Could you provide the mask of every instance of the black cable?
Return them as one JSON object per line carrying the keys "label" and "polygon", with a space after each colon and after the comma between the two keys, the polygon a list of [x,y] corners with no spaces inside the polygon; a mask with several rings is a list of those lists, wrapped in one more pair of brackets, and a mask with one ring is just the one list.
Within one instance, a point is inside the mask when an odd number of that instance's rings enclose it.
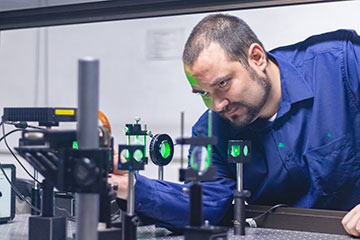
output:
{"label": "black cable", "polygon": [[290,207],[286,204],[278,204],[276,205],[275,205],[267,210],[261,214],[253,218],[255,220],[260,218],[264,216],[272,211],[277,208],[282,207]]}
{"label": "black cable", "polygon": [[[5,134],[5,126],[3,121],[0,122],[0,127],[2,126],[3,135],[0,139],[0,143],[3,139],[4,141],[6,146],[12,155],[17,161],[27,174],[35,181],[40,185],[41,185],[41,183],[31,175],[12,151],[7,142],[6,137],[17,131],[22,131],[27,127],[33,128],[46,131],[45,130],[45,129],[39,127],[27,125],[27,123],[20,123],[6,122],[6,124],[11,124],[16,126],[18,124],[23,124],[20,129],[15,129]],[[11,181],[8,177],[4,170],[2,165],[0,161],[0,168],[6,179],[11,186],[12,189],[20,199],[24,201],[34,210],[40,213],[41,213],[41,210],[35,207],[25,198],[23,196],[17,188]],[[57,209],[61,211],[64,211],[68,220],[71,221],[75,222],[75,217],[71,216],[67,209],[59,207],[58,205],[54,204]],[[119,213],[117,212],[110,217],[114,218],[114,216]],[[116,219],[111,219],[114,220]]]}
{"label": "black cable", "polygon": [[16,156],[13,152],[9,146],[7,142],[6,137],[7,136],[14,132],[18,131],[22,131],[25,129],[15,129],[6,134],[5,135],[5,130],[4,123],[2,126],[3,136],[4,137],[0,138],[0,141],[4,139],[5,144],[9,151],[19,164],[23,169],[34,181],[40,185],[42,184],[33,176],[32,176],[21,162]]}
{"label": "black cable", "polygon": [[75,222],[75,217],[71,216],[71,215],[67,209],[60,207],[55,203],[55,208],[61,211],[64,211],[66,215],[66,217],[67,217],[69,221]]}
{"label": "black cable", "polygon": [[[20,199],[24,201],[35,211],[40,213],[41,212],[40,209],[39,209],[35,207],[25,198],[23,196],[14,184],[11,182],[2,166],[1,161],[0,164],[0,169],[8,182],[10,185],[12,189]],[[0,122],[0,127],[2,124],[3,130],[3,135],[0,139],[0,142],[4,139],[6,143],[6,136],[7,136],[17,131],[21,131],[24,129],[15,129],[6,134],[5,135],[4,123],[2,122]]]}
{"label": "black cable", "polygon": [[40,213],[41,212],[40,209],[39,209],[35,207],[25,198],[23,196],[14,184],[11,182],[3,168],[2,164],[0,162],[0,168],[3,174],[8,182],[11,186],[12,189],[20,199],[24,201],[35,211]]}
{"label": "black cable", "polygon": [[[23,129],[15,129],[7,133],[0,138],[0,142],[4,139],[9,135],[10,135],[15,132],[19,131],[23,131]],[[1,123],[0,125],[1,127]],[[4,132],[3,133],[4,135]]]}
{"label": "black cable", "polygon": [[34,129],[46,131],[46,130],[47,129],[36,126],[30,125],[29,126],[27,122],[11,122],[5,121],[7,122],[2,122],[6,124],[13,125],[17,128],[21,128],[23,129],[28,128],[32,128]]}
{"label": "black cable", "polygon": [[246,218],[246,223],[250,226],[248,227],[255,228],[257,227],[257,224],[256,220],[264,216],[272,211],[277,208],[282,207],[290,207],[286,204],[278,204],[270,208],[261,214],[255,217],[251,218]]}

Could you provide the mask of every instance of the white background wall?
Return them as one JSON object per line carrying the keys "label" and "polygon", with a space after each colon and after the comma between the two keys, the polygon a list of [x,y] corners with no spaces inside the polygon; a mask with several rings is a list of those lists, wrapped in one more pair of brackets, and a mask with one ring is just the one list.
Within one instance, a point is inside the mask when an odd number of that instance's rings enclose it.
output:
{"label": "white background wall", "polygon": [[[77,59],[86,56],[92,56],[100,59],[100,108],[108,117],[111,122],[117,144],[126,142],[122,130],[125,123],[132,123],[135,116],[139,116],[153,133],[168,133],[174,138],[178,137],[180,132],[180,111],[185,111],[186,125],[186,135],[191,135],[191,126],[205,109],[199,97],[192,94],[184,75],[181,57],[183,46],[192,28],[205,14],[191,15],[111,22],[61,26],[37,29],[12,30],[1,32],[0,49],[0,107],[25,106],[77,107]],[[268,50],[278,46],[289,44],[302,40],[311,35],[341,28],[360,30],[360,1],[347,1],[345,2],[325,3],[258,9],[227,12],[243,19],[253,28]],[[165,179],[177,180],[178,176],[177,172],[178,164],[166,168]],[[0,163],[14,162],[6,152],[4,145],[0,142]],[[156,177],[156,168],[150,165],[144,173],[149,176]],[[18,135],[8,138],[13,147],[17,144]],[[24,172],[18,167],[18,176],[25,177]],[[48,43],[46,48],[45,38],[46,30],[48,35]],[[36,56],[39,56],[39,67],[36,67]],[[36,79],[37,69],[39,74],[38,83]],[[162,43],[153,41],[153,37]],[[178,157],[179,149],[175,149]],[[40,47],[36,47],[39,41]]]}

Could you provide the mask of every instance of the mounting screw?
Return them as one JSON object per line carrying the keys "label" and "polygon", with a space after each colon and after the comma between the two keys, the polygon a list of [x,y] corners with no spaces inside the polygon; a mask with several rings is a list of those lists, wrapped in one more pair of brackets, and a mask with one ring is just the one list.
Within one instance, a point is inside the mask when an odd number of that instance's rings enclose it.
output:
{"label": "mounting screw", "polygon": [[147,132],[148,136],[152,138],[154,136],[150,130],[148,131]]}
{"label": "mounting screw", "polygon": [[188,192],[189,194],[189,189],[185,187],[183,188],[182,189],[183,193],[187,194]]}
{"label": "mounting screw", "polygon": [[124,127],[123,130],[123,132],[125,135],[128,131],[129,130],[128,127]]}
{"label": "mounting screw", "polygon": [[136,123],[137,125],[141,119],[140,117],[135,117],[134,119]]}
{"label": "mounting screw", "polygon": [[207,220],[205,220],[205,224],[204,222],[205,227],[209,227],[209,221]]}

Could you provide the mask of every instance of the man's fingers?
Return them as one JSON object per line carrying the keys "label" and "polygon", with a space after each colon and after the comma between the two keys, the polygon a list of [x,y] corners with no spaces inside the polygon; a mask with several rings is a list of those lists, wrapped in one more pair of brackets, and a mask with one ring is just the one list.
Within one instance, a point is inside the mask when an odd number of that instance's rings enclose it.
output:
{"label": "man's fingers", "polygon": [[360,236],[360,205],[358,205],[354,208],[343,218],[342,223],[347,233],[348,233],[354,236]]}
{"label": "man's fingers", "polygon": [[356,214],[355,214],[344,227],[345,227],[345,230],[350,234],[354,236],[358,236],[360,235],[356,228],[356,227],[360,220],[360,216]]}
{"label": "man's fingers", "polygon": [[[126,174],[122,175],[114,174],[109,174],[109,176],[107,180],[109,184],[110,184],[113,191],[116,192],[117,197],[123,199],[127,199],[128,189],[128,177]],[[123,171],[121,172],[125,172],[127,171]]]}
{"label": "man's fingers", "polygon": [[342,224],[345,228],[345,226],[349,221],[355,213],[354,209],[353,209],[347,213],[342,220]]}

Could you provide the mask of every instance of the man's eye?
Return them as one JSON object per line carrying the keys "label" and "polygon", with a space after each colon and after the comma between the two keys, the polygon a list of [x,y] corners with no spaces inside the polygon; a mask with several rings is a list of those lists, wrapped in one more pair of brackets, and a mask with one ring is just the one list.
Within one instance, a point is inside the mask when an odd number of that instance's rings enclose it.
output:
{"label": "man's eye", "polygon": [[205,91],[197,93],[202,97],[208,97],[209,95],[209,93]]}
{"label": "man's eye", "polygon": [[224,80],[220,82],[219,81],[218,86],[221,88],[223,88],[227,85],[228,81],[229,80]]}

